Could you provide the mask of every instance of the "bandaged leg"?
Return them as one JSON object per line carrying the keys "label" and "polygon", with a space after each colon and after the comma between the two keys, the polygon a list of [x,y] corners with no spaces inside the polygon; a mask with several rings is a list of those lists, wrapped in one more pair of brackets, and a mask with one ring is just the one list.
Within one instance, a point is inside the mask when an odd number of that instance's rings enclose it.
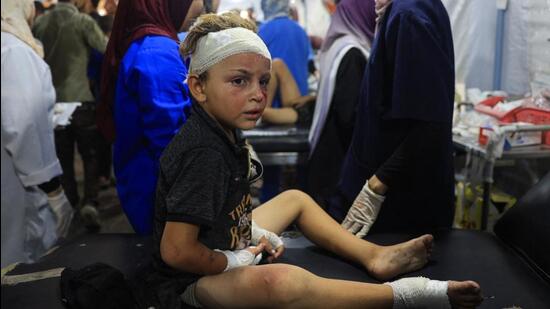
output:
{"label": "bandaged leg", "polygon": [[196,286],[196,282],[187,287],[180,297],[183,302],[188,305],[198,308],[202,308],[201,304],[200,304],[196,298],[195,294]]}
{"label": "bandaged leg", "polygon": [[448,286],[448,282],[446,281],[431,280],[424,277],[413,277],[409,278],[405,278],[384,284],[390,285],[393,290],[393,309],[412,308],[451,308],[447,294]]}

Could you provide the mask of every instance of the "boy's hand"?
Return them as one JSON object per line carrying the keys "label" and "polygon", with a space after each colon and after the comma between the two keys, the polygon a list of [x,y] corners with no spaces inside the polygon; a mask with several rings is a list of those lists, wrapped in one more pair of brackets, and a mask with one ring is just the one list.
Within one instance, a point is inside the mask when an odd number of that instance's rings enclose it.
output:
{"label": "boy's hand", "polygon": [[226,269],[225,267],[224,272],[228,271],[232,269],[245,266],[254,265],[258,264],[261,259],[261,252],[263,252],[265,248],[265,244],[261,243],[256,246],[252,246],[245,249],[232,251],[228,250],[221,250],[215,249],[214,251],[220,252],[226,256],[227,262]]}
{"label": "boy's hand", "polygon": [[269,255],[267,259],[269,263],[272,263],[273,261],[281,256],[285,248],[281,241],[281,243],[278,247],[274,247],[270,241],[264,236],[262,236],[260,240],[260,244],[264,244],[265,246],[265,250]]}
{"label": "boy's hand", "polygon": [[252,233],[251,244],[259,244],[261,243],[265,244],[265,250],[269,253],[268,262],[271,262],[275,259],[282,255],[284,248],[284,244],[281,238],[276,234],[272,232],[262,228],[256,224],[257,223],[252,219]]}

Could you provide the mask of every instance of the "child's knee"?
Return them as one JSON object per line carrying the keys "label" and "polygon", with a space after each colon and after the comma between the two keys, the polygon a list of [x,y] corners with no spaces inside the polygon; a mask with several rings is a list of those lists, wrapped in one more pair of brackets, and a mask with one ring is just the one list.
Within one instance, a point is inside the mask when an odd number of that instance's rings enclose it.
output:
{"label": "child's knee", "polygon": [[285,197],[286,203],[284,204],[289,205],[295,205],[302,206],[314,203],[314,202],[310,196],[306,193],[302,191],[294,189],[289,189],[291,190],[287,190],[282,193]]}
{"label": "child's knee", "polygon": [[258,268],[255,278],[256,286],[264,292],[269,301],[281,305],[293,303],[301,295],[303,295],[303,291],[306,286],[306,277],[308,273],[302,269],[291,265],[279,264],[281,265],[272,265],[272,267]]}

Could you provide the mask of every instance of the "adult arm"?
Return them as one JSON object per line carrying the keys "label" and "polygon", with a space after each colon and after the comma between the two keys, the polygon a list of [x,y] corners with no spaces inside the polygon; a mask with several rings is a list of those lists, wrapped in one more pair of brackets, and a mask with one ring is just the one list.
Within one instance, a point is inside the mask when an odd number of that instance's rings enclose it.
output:
{"label": "adult arm", "polygon": [[25,187],[42,184],[61,174],[61,168],[55,150],[52,113],[55,96],[49,68],[42,71],[37,57],[29,49],[21,47],[15,47],[3,53],[2,66],[2,138],[7,152],[12,156],[16,173]]}
{"label": "adult arm", "polygon": [[380,166],[373,177],[369,181],[371,189],[375,192],[383,195],[394,183],[400,179],[402,175],[407,173],[410,168],[427,153],[435,150],[444,136],[447,129],[445,125],[441,123],[432,122],[412,121],[409,132],[405,138],[394,152],[391,157]]}
{"label": "adult arm", "polygon": [[397,125],[408,126],[408,133],[389,159],[379,168],[370,180],[371,189],[378,194],[384,194],[388,189],[415,161],[422,157],[422,152],[429,150],[431,144],[438,143],[444,135],[451,120],[454,91],[454,64],[452,46],[447,46],[449,40],[442,39],[451,34],[445,33],[444,27],[435,25],[430,21],[408,13],[404,13],[399,16],[399,22],[392,22],[385,33],[387,42],[386,55],[391,64],[389,68],[393,73],[391,104],[388,120],[395,121]]}
{"label": "adult arm", "polygon": [[152,158],[158,159],[165,148],[186,120],[185,110],[190,104],[188,93],[183,84],[186,76],[186,69],[178,53],[177,46],[174,42],[173,47],[157,48],[145,51],[138,56],[137,71],[137,80],[135,80],[135,90],[138,96],[139,111],[140,119],[147,148]]}
{"label": "adult arm", "polygon": [[382,104],[378,107],[384,111],[385,122],[407,128],[407,133],[400,144],[388,159],[365,184],[346,216],[343,223],[344,227],[359,237],[366,235],[377,216],[384,201],[384,195],[403,174],[432,147],[437,147],[451,119],[452,113],[452,100],[454,85],[454,69],[452,51],[452,43],[450,48],[442,38],[449,34],[436,32],[434,24],[408,13],[403,13],[389,22],[387,30],[383,34],[386,42],[383,59],[379,54],[379,61],[386,61],[383,68],[392,73],[391,87],[384,89],[371,89],[371,91],[385,91],[385,100],[381,102],[370,102],[370,104]]}
{"label": "adult arm", "polygon": [[82,19],[82,27],[83,34],[88,45],[92,48],[98,51],[103,54],[105,52],[108,40],[107,36],[103,32],[96,21],[91,17],[87,15],[81,15]]}
{"label": "adult arm", "polygon": [[40,59],[27,48],[15,47],[2,53],[2,141],[6,150],[11,156],[17,176],[25,187],[38,185],[48,196],[48,202],[56,217],[56,225],[58,236],[66,236],[73,216],[73,210],[64,193],[58,177],[62,172],[55,150],[53,131],[53,121],[52,117],[55,94],[49,69],[40,63]]}
{"label": "adult arm", "polygon": [[341,129],[340,133],[348,137],[347,141],[351,140],[353,129],[355,123],[355,116],[357,112],[357,106],[361,91],[362,80],[366,64],[366,59],[362,52],[356,48],[351,48],[343,58],[339,66],[337,73],[335,86],[330,109],[330,113],[334,115],[337,125]]}

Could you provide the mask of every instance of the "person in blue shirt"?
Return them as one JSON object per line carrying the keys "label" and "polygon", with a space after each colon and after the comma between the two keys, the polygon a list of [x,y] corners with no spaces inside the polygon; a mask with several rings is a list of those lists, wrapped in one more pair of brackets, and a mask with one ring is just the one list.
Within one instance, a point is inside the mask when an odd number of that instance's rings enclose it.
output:
{"label": "person in blue shirt", "polygon": [[[274,62],[274,73],[278,72],[278,67],[285,67],[277,61],[282,61],[290,72],[301,96],[300,103],[296,104],[296,100],[285,100],[280,91],[270,89],[273,99],[269,99],[261,121],[277,124],[290,124],[299,122],[301,118],[306,119],[301,122],[308,123],[312,114],[312,107],[305,103],[313,98],[308,96],[308,63],[311,53],[311,46],[308,35],[303,28],[289,17],[290,9],[290,0],[262,0],[261,7],[264,14],[264,23],[260,25],[258,33],[268,48]],[[264,183],[260,200],[265,202],[279,192],[281,168],[270,166],[264,169]],[[304,106],[305,116],[301,116],[292,106]],[[272,76],[273,81],[284,80]],[[295,93],[289,97],[296,98]],[[286,77],[287,85],[291,84]]]}
{"label": "person in blue shirt", "polygon": [[[262,39],[268,48],[271,54],[273,59],[282,59],[292,74],[297,85],[301,95],[304,96],[308,94],[308,63],[311,52],[311,45],[307,34],[303,28],[289,17],[290,7],[289,0],[262,0],[262,9],[264,13],[265,22],[260,26],[258,34]],[[270,107],[277,108],[282,107],[280,98],[275,97]]]}
{"label": "person in blue shirt", "polygon": [[[454,58],[451,28],[447,13],[440,0],[421,0],[399,1],[376,0],[377,29],[362,84],[362,92],[350,147],[344,160],[337,194],[333,196],[327,211],[338,220],[344,219],[343,226],[358,236],[364,236],[368,231],[375,232],[394,231],[427,232],[442,228],[450,228],[453,220],[454,179],[451,129],[454,89]],[[359,192],[365,198],[359,198],[350,206]]]}
{"label": "person in blue shirt", "polygon": [[135,231],[139,234],[151,234],[153,226],[154,194],[158,175],[158,160],[163,150],[186,120],[186,110],[191,104],[187,91],[184,87],[187,69],[178,53],[177,32],[190,25],[192,19],[202,11],[202,0],[121,0],[115,18],[114,25],[105,57],[102,81],[102,98],[98,118],[98,124],[104,135],[114,141],[113,150],[113,162],[117,183],[117,191],[122,206]]}

